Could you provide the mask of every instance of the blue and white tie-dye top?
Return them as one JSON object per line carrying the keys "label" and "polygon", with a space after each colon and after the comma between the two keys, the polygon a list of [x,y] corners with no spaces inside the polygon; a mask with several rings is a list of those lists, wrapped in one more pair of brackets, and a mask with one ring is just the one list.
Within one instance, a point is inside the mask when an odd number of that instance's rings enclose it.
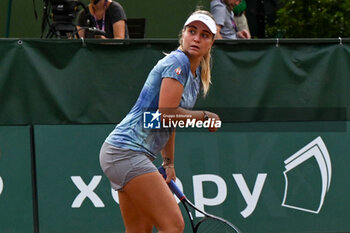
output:
{"label": "blue and white tie-dye top", "polygon": [[190,69],[190,63],[188,57],[180,50],[176,50],[171,53],[159,61],[149,74],[135,105],[127,115],[116,127],[107,138],[106,142],[117,147],[137,151],[145,152],[154,160],[166,144],[173,130],[172,128],[152,129],[144,128],[143,113],[147,111],[153,111],[158,109],[160,88],[161,84],[163,78],[172,78],[178,80],[184,87],[179,107],[188,109],[192,109],[196,101],[201,88],[200,68],[198,67],[196,71],[196,77],[193,76]]}

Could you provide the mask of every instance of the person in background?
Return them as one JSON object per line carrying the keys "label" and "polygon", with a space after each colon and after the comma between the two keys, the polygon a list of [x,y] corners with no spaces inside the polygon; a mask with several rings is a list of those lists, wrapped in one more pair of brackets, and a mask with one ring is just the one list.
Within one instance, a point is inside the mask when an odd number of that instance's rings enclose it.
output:
{"label": "person in background", "polygon": [[244,39],[250,39],[250,32],[245,29],[239,31],[237,27],[236,23],[234,19],[234,14],[232,10],[238,5],[240,4],[241,0],[212,0],[210,4],[211,13],[214,15],[217,26],[217,30],[216,39],[235,39],[239,38]]}
{"label": "person in background", "polygon": [[[125,12],[123,8],[119,3],[112,0],[90,0],[88,7],[89,12],[91,16],[87,15],[87,14],[83,9],[79,14],[77,24],[78,33],[81,38],[99,38],[104,39],[108,38],[121,39],[125,39],[129,38],[128,33],[127,23],[127,18]],[[87,27],[91,27],[91,23],[96,25],[96,29],[100,31],[104,32],[104,35],[96,35],[96,31],[88,30]],[[95,22],[88,22],[92,20]]]}
{"label": "person in background", "polygon": [[242,0],[233,10],[234,16],[234,20],[236,24],[238,31],[241,31],[246,30],[249,34],[248,39],[252,38],[251,37],[248,22],[245,13],[247,7],[246,0]]}
{"label": "person in background", "polygon": [[[216,25],[213,17],[208,11],[195,11],[186,21],[182,29],[179,48],[167,55],[154,66],[149,75],[133,108],[108,136],[101,148],[100,155],[100,164],[103,171],[110,181],[113,188],[118,191],[120,208],[127,233],[151,233],[154,225],[160,233],[182,233],[184,229],[184,221],[179,207],[174,197],[166,183],[152,162],[161,153],[168,182],[176,179],[174,154],[175,146],[175,128],[163,127],[152,129],[144,126],[144,116],[152,111],[159,110],[151,115],[153,119],[170,117],[174,121],[179,122],[182,115],[188,120],[204,122],[209,119],[220,120],[219,116],[213,112],[192,109],[200,92],[205,96],[211,83],[211,49],[215,39]],[[213,133],[218,129],[218,125],[207,129]]]}

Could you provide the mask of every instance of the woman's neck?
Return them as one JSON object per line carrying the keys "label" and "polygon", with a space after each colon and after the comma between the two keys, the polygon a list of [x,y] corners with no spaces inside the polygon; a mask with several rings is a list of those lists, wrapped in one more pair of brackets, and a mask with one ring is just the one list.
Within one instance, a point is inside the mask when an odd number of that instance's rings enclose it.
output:
{"label": "woman's neck", "polygon": [[193,59],[189,58],[190,62],[191,71],[194,76],[196,75],[196,70],[200,64],[201,59],[195,58],[197,59]]}
{"label": "woman's neck", "polygon": [[190,62],[190,66],[191,72],[195,77],[196,74],[196,70],[200,64],[201,60],[201,58],[195,57],[193,57],[186,52],[180,47],[178,49],[185,53],[188,58]]}
{"label": "woman's neck", "polygon": [[91,3],[92,8],[95,12],[98,11],[104,10],[105,6],[105,0],[100,0],[96,5],[92,4]]}
{"label": "woman's neck", "polygon": [[190,66],[191,72],[194,76],[196,75],[196,71],[198,67],[201,63],[201,58],[195,57],[193,57],[187,53],[180,47],[178,49],[182,51],[187,56],[189,61],[190,61]]}

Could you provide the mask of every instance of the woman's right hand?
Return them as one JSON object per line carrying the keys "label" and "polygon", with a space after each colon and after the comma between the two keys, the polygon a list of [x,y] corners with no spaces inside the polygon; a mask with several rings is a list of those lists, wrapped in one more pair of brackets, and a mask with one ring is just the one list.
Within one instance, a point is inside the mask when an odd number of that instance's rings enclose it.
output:
{"label": "woman's right hand", "polygon": [[[221,121],[219,116],[216,114],[212,112],[206,111],[205,112],[208,116],[209,120],[212,122],[214,122],[213,127],[210,127],[207,129],[211,132],[216,132],[219,128],[220,127],[215,127],[216,123],[215,125],[215,122],[220,121]],[[211,124],[209,125],[211,126]],[[221,124],[220,125],[221,127]]]}

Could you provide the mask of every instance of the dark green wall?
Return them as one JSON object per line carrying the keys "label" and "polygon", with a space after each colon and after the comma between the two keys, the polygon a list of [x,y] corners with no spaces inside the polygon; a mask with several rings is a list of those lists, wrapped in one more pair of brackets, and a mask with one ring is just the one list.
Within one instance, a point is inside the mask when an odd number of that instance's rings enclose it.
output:
{"label": "dark green wall", "polygon": [[146,38],[177,38],[180,31],[184,23],[187,18],[195,9],[197,5],[205,6],[208,11],[209,1],[203,0],[167,0],[145,1],[135,1],[123,0],[119,2],[125,7],[126,14],[130,18],[146,18]]}
{"label": "dark green wall", "polygon": [[[177,38],[184,22],[191,12],[194,11],[197,5],[204,5],[208,10],[209,1],[197,0],[167,0],[145,1],[134,1],[122,0],[119,1],[124,8],[128,18],[146,18],[146,33],[145,37],[150,38]],[[41,23],[43,4],[43,0],[35,0],[36,4],[36,9],[38,14],[38,18],[36,21],[34,14],[33,1],[26,1],[22,0],[18,1],[13,0],[12,5],[10,33],[9,38],[38,38],[41,34]],[[2,0],[0,3],[1,10],[0,19],[1,24],[0,29],[0,37],[5,37],[5,26],[7,14],[7,6],[8,0]],[[84,0],[84,4],[90,1]]]}
{"label": "dark green wall", "polygon": [[8,1],[6,0],[4,1],[0,1],[0,32],[0,37],[5,37],[6,28],[7,20],[8,5]]}

